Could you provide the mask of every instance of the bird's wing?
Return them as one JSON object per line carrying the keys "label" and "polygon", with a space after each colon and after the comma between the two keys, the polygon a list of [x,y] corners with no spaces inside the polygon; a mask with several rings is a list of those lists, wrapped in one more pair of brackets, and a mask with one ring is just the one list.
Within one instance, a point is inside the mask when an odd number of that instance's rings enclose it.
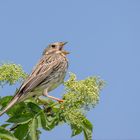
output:
{"label": "bird's wing", "polygon": [[61,60],[60,60],[61,58],[60,57],[50,56],[44,56],[39,62],[33,70],[31,74],[29,76],[24,82],[21,86],[17,93],[6,107],[1,111],[0,112],[0,116],[2,115],[8,110],[17,102],[18,102],[18,101],[20,97],[26,95],[24,94],[28,94],[29,91],[31,91],[45,79],[54,69],[55,68],[60,64]]}
{"label": "bird's wing", "polygon": [[45,79],[54,69],[56,67],[60,64],[60,60],[59,56],[58,58],[51,56],[45,56],[47,57],[43,57],[36,66],[33,70],[31,74],[29,76],[24,82],[20,88],[18,92],[19,93],[27,93],[27,92],[31,91]]}

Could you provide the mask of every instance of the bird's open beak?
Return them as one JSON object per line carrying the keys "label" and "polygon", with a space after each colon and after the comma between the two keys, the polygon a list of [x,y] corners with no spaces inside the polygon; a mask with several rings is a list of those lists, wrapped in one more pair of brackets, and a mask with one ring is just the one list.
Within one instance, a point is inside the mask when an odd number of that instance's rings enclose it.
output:
{"label": "bird's open beak", "polygon": [[68,43],[69,42],[61,42],[61,45],[62,47]]}
{"label": "bird's open beak", "polygon": [[62,50],[62,52],[65,56],[66,55],[70,53],[64,50]]}
{"label": "bird's open beak", "polygon": [[69,42],[63,42],[63,46],[68,43]]}
{"label": "bird's open beak", "polygon": [[[66,55],[70,53],[64,50],[62,50],[62,53]],[[64,46],[65,45],[69,42],[62,42],[62,49]]]}

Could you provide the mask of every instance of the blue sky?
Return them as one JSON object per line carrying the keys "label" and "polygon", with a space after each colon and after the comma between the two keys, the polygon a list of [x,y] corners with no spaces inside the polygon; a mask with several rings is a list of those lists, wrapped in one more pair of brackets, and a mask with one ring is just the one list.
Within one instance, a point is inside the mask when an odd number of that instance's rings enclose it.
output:
{"label": "blue sky", "polygon": [[[95,109],[88,113],[88,117],[94,125],[93,136],[94,140],[133,140],[140,139],[140,109],[137,108],[140,107],[140,85],[139,87],[140,71],[140,0],[69,0],[71,1],[61,0],[57,1],[51,0],[46,0],[38,1],[32,0],[28,1],[26,0],[22,1],[16,0],[11,1],[9,0],[0,1],[0,61],[4,62],[7,61],[11,61],[17,64],[21,64],[26,72],[30,72],[32,68],[36,63],[40,57],[43,50],[49,42],[62,41],[68,41],[67,49],[71,52],[69,59],[70,64],[69,71],[76,73],[79,79],[87,78],[87,76],[98,75],[108,83],[101,93],[100,103],[96,107]],[[84,140],[82,135],[70,139],[71,131],[67,125],[63,125],[58,127],[51,132],[44,132],[41,136],[41,140],[47,139],[52,140],[60,139],[67,140]],[[13,87],[5,87],[4,89],[0,89],[0,93],[2,96],[7,95],[13,95],[14,89],[19,86],[17,85]],[[62,85],[51,94],[59,97],[63,90]],[[6,115],[0,119],[2,121],[6,120]]]}

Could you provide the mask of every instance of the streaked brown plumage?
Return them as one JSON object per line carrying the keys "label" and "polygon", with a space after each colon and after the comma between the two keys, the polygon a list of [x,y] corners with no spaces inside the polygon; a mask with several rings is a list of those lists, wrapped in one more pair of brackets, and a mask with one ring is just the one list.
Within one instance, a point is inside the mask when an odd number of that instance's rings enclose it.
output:
{"label": "streaked brown plumage", "polygon": [[49,45],[44,51],[42,56],[40,60],[32,72],[28,77],[23,83],[19,89],[17,93],[10,102],[5,109],[0,112],[0,116],[3,114],[16,103],[19,102],[23,101],[29,98],[34,96],[38,96],[42,95],[47,96],[53,99],[59,101],[63,101],[59,99],[48,95],[48,91],[49,92],[54,89],[62,83],[65,77],[66,72],[68,67],[68,62],[66,56],[69,53],[62,49],[66,43],[67,42],[57,42]]}

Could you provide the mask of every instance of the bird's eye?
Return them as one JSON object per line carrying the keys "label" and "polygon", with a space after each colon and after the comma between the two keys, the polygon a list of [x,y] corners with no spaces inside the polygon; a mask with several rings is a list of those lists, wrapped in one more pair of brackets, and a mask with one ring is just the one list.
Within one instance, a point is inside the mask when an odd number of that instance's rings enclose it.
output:
{"label": "bird's eye", "polygon": [[52,48],[55,48],[55,45],[52,45]]}

